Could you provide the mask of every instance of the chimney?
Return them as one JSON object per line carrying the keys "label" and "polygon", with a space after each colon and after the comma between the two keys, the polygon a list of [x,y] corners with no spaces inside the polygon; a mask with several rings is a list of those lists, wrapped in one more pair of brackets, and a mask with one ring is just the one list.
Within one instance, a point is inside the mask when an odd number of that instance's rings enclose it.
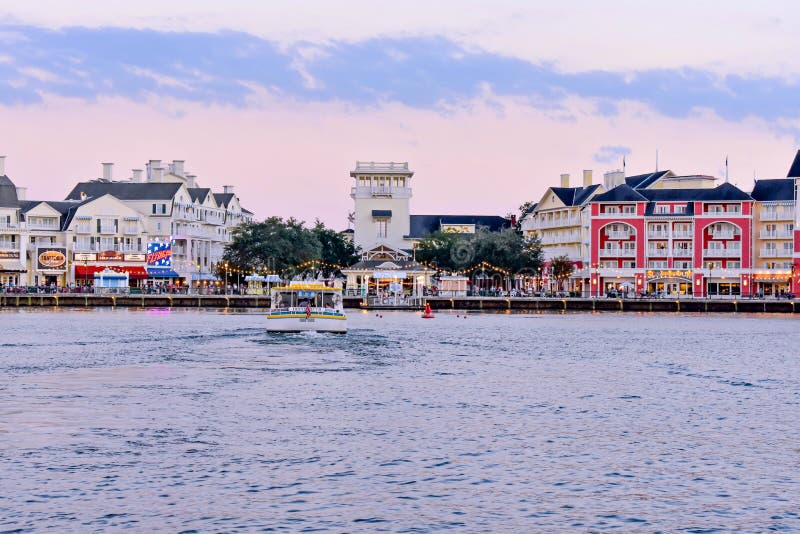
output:
{"label": "chimney", "polygon": [[196,176],[191,174],[187,174],[186,177],[186,184],[187,188],[195,188],[197,187],[196,182]]}
{"label": "chimney", "polygon": [[604,173],[604,185],[607,190],[609,190],[621,184],[625,183],[625,173],[621,170],[616,170]]}
{"label": "chimney", "polygon": [[226,194],[233,194],[234,192],[234,186],[232,185],[224,185],[223,188],[223,193]]}
{"label": "chimney", "polygon": [[160,183],[163,181],[163,177],[164,169],[160,167],[156,167],[151,169],[152,173],[153,173],[153,177],[152,181],[155,182]]}
{"label": "chimney", "polygon": [[583,170],[583,186],[584,188],[588,187],[592,185],[592,170]]}
{"label": "chimney", "polygon": [[141,182],[142,169],[133,169],[132,172],[132,176],[131,181],[135,183],[137,183]]}
{"label": "chimney", "polygon": [[173,160],[172,167],[172,173],[178,176],[184,177],[184,166],[185,160]]}
{"label": "chimney", "polygon": [[570,178],[569,174],[562,174],[560,175],[561,183],[561,187],[564,188],[568,188],[569,186],[569,178]]}
{"label": "chimney", "polygon": [[5,158],[7,156],[0,156],[0,176],[4,176],[5,174],[5,170],[4,166]]}
{"label": "chimney", "polygon": [[102,163],[103,173],[103,179],[109,181],[111,181],[113,176],[113,163],[108,162],[106,163]]}
{"label": "chimney", "polygon": [[149,162],[147,165],[147,180],[152,181],[154,177],[154,170],[157,168],[161,168],[161,160],[149,160]]}
{"label": "chimney", "polygon": [[26,192],[27,188],[25,187],[16,187],[16,191],[17,197],[19,201],[23,201],[26,200]]}

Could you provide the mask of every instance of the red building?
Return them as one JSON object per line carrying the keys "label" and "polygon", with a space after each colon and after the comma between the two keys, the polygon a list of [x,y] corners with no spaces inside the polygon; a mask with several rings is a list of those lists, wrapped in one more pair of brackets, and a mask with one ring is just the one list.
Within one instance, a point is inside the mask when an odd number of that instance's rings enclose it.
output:
{"label": "red building", "polygon": [[754,198],[727,182],[713,188],[665,188],[659,189],[633,188],[627,181],[591,199],[590,231],[591,253],[590,294],[596,296],[620,294],[632,296],[644,294],[674,297],[749,296],[752,291],[752,260],[753,256],[752,231]]}

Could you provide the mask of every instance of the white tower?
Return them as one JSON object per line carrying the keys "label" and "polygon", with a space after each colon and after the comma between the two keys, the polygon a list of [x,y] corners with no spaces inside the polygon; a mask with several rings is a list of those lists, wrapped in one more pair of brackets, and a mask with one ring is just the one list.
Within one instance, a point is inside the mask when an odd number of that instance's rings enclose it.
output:
{"label": "white tower", "polygon": [[365,252],[383,244],[395,249],[411,248],[411,242],[404,239],[410,232],[410,199],[412,195],[410,181],[414,173],[410,171],[407,162],[367,162],[357,161],[355,169],[349,173],[356,181],[350,192],[355,205],[354,244]]}

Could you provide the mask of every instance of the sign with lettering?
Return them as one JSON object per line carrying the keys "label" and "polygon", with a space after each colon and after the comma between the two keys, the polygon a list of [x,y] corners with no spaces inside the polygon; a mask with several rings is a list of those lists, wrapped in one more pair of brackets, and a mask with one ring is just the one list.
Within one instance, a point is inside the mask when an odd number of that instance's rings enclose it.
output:
{"label": "sign with lettering", "polygon": [[150,242],[147,246],[146,262],[148,267],[171,267],[171,256],[172,258],[171,242]]}
{"label": "sign with lettering", "polygon": [[97,261],[123,261],[123,254],[112,250],[107,250],[109,251],[104,251],[97,254]]}
{"label": "sign with lettering", "polygon": [[97,254],[93,253],[74,253],[73,255],[74,261],[96,261],[97,257]]}
{"label": "sign with lettering", "polygon": [[19,259],[20,255],[19,251],[0,251],[0,259]]}
{"label": "sign with lettering", "polygon": [[145,254],[137,253],[132,253],[128,254],[124,254],[124,261],[129,262],[142,262],[146,261],[146,256]]}
{"label": "sign with lettering", "polygon": [[693,270],[646,270],[646,279],[671,278],[691,278],[693,274]]}
{"label": "sign with lettering", "polygon": [[55,247],[47,247],[37,249],[37,270],[42,271],[66,271],[66,265],[67,257],[65,248]]}

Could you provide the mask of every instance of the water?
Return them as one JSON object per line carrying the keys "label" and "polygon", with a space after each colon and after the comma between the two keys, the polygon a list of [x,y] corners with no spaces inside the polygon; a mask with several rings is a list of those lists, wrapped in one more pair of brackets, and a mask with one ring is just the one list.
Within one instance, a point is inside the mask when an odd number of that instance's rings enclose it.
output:
{"label": "water", "polygon": [[267,335],[262,314],[122,309],[75,311],[5,310],[0,315],[0,531],[213,531],[425,532],[449,529],[471,532],[637,531],[685,532],[800,530],[800,379],[798,318],[782,316],[585,314],[565,315],[441,315],[429,322],[409,313],[351,313],[349,335]]}

